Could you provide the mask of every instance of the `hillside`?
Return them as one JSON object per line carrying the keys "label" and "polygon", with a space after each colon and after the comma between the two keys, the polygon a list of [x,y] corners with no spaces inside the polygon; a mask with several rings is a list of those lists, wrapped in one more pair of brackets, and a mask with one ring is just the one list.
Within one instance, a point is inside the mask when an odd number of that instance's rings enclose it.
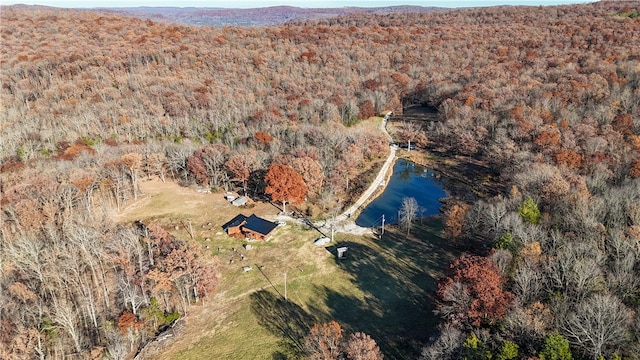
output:
{"label": "hillside", "polygon": [[198,188],[245,191],[256,199],[270,200],[264,177],[274,165],[284,165],[304,181],[304,198],[294,208],[310,217],[322,217],[338,206],[346,207],[367,185],[367,176],[388,152],[388,141],[370,118],[385,111],[403,112],[403,106],[421,103],[437,108],[440,116],[419,126],[398,124],[398,136],[416,142],[429,158],[444,166],[467,159],[492,170],[490,174],[467,182],[496,182],[509,192],[450,201],[443,206],[446,239],[463,244],[471,253],[456,261],[433,295],[441,322],[424,348],[424,359],[486,358],[487,354],[503,358],[540,356],[549,359],[564,346],[577,359],[621,356],[635,360],[640,352],[640,56],[640,20],[624,15],[639,10],[636,1],[605,1],[585,5],[542,7],[500,7],[419,13],[349,14],[337,17],[299,20],[268,27],[232,27],[190,26],[95,12],[4,6],[0,15],[0,142],[1,198],[0,358],[91,356],[127,357],[152,339],[162,328],[216,292],[220,271],[197,237],[174,237],[175,226],[186,228],[187,218],[176,224],[157,217],[144,224],[114,224],[113,214],[138,201],[142,179],[155,178]]}
{"label": "hillside", "polygon": [[287,6],[268,7],[251,9],[198,8],[145,7],[131,8],[120,8],[98,9],[93,10],[112,15],[134,16],[144,20],[149,19],[154,21],[169,22],[197,26],[203,25],[220,27],[225,26],[262,26],[277,25],[292,21],[297,21],[326,18],[330,18],[352,14],[375,14],[414,13],[440,11],[447,9],[441,8],[414,6],[396,6],[369,8],[359,7],[325,8],[306,8]]}

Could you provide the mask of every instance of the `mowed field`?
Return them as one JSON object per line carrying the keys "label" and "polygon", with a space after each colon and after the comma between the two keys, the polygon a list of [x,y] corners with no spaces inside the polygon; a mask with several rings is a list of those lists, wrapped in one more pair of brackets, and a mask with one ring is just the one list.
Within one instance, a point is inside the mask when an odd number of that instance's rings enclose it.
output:
{"label": "mowed field", "polygon": [[[145,353],[149,358],[172,359],[266,359],[293,358],[300,354],[301,340],[314,323],[335,320],[348,332],[364,331],[377,341],[387,359],[417,358],[423,344],[434,331],[433,296],[437,279],[452,258],[453,245],[440,238],[441,223],[437,218],[417,224],[412,236],[390,228],[383,237],[336,234],[336,242],[326,247],[315,247],[312,242],[321,235],[317,230],[290,222],[278,228],[268,242],[251,242],[252,249],[243,248],[247,241],[228,237],[220,226],[239,213],[247,215],[252,213],[274,220],[279,210],[271,204],[257,203],[245,209],[234,207],[225,200],[223,193],[204,193],[169,182],[147,180],[140,185],[145,196],[115,216],[119,222],[141,221],[156,221],[179,238],[187,239],[189,223],[196,241],[212,254],[212,260],[218,263],[221,275],[218,287],[203,303],[192,307],[177,336],[160,344],[158,353]],[[336,247],[348,246],[347,259],[337,260]],[[244,272],[243,266],[251,266],[252,270]]]}

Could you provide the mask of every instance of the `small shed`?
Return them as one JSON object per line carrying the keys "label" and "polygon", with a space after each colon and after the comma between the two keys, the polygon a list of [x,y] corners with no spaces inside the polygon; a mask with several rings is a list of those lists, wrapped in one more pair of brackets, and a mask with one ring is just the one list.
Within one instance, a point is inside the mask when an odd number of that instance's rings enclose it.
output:
{"label": "small shed", "polygon": [[327,237],[321,237],[314,241],[314,245],[317,246],[323,246],[327,244],[331,241],[331,239]]}
{"label": "small shed", "polygon": [[248,202],[248,198],[244,196],[239,196],[241,197],[236,198],[232,201],[230,202],[235,206],[244,206]]}

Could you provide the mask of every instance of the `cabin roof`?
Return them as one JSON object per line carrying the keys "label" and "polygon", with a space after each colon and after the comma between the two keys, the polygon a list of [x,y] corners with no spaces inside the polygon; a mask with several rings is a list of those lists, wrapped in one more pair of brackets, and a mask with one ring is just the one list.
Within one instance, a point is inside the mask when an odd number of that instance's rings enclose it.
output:
{"label": "cabin roof", "polygon": [[[247,217],[243,214],[239,214],[221,227],[225,230],[226,230],[231,227],[236,227],[242,225],[242,223],[246,221]],[[254,216],[256,215],[251,215]]]}
{"label": "cabin roof", "polygon": [[279,225],[277,223],[266,220],[256,216],[254,213],[250,217],[246,218],[246,223],[243,228],[262,234],[263,235],[267,235]]}

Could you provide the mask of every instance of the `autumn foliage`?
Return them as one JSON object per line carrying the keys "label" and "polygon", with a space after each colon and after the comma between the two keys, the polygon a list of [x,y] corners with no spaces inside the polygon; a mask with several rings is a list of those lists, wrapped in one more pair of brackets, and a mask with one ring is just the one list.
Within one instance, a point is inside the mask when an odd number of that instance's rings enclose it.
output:
{"label": "autumn foliage", "polygon": [[310,359],[320,360],[329,359],[338,359],[341,352],[341,345],[343,335],[343,331],[340,325],[334,321],[322,324],[315,324],[311,329],[304,341],[304,347]]}
{"label": "autumn foliage", "polygon": [[382,360],[383,356],[375,341],[367,334],[359,332],[345,336],[344,332],[339,323],[332,321],[331,322],[315,324],[310,330],[308,335],[303,340],[303,347],[308,359],[321,360],[335,360],[339,359],[358,360]]}
{"label": "autumn foliage", "polygon": [[126,334],[126,333],[130,331],[137,332],[139,328],[143,325],[143,322],[138,321],[137,316],[132,313],[126,310],[118,319],[117,325],[120,331]]}
{"label": "autumn foliage", "polygon": [[451,238],[455,238],[459,237],[462,233],[463,228],[464,224],[464,218],[470,207],[466,204],[452,204],[446,211],[445,225],[445,230]]}
{"label": "autumn foliage", "polygon": [[[572,352],[591,358],[630,357],[640,353],[638,263],[640,148],[638,47],[637,1],[602,1],[584,5],[470,8],[424,13],[361,14],[294,22],[272,27],[192,27],[89,11],[3,6],[0,15],[1,192],[0,283],[0,358],[90,357],[90,352],[131,346],[116,324],[125,310],[144,322],[137,335],[154,333],[159,325],[174,320],[215,288],[217,271],[195,245],[170,236],[148,223],[148,234],[133,226],[115,226],[107,216],[136,201],[139,179],[152,178],[215,188],[238,188],[282,202],[315,201],[330,193],[345,199],[357,197],[362,170],[388,153],[388,139],[362,118],[388,109],[401,114],[405,105],[426,104],[437,109],[437,118],[416,128],[404,125],[400,135],[444,160],[469,161],[469,207],[451,207],[445,211],[448,236],[485,245],[466,249],[482,255],[502,236],[510,233],[515,251],[497,251],[491,256],[510,279],[506,281],[485,258],[465,257],[457,261],[438,289],[442,317],[459,323],[443,331],[450,349],[458,349],[473,327],[486,346],[498,349],[506,338],[519,344],[521,358],[542,354],[546,338],[557,330],[569,341]],[[588,343],[598,329],[620,329],[624,336],[595,345]],[[573,310],[588,308],[595,311],[581,315]],[[505,193],[512,185],[520,189],[518,194]],[[482,334],[485,325],[496,331]]]}
{"label": "autumn foliage", "polygon": [[454,261],[450,266],[447,277],[439,281],[437,293],[440,300],[439,313],[451,321],[462,324],[466,324],[477,327],[483,324],[495,324],[503,318],[514,298],[513,294],[504,289],[506,279],[501,275],[496,267],[489,258],[477,256],[464,256]]}
{"label": "autumn foliage", "polygon": [[301,175],[296,172],[293,168],[287,165],[277,164],[273,164],[269,169],[265,177],[265,181],[267,185],[265,192],[270,195],[272,200],[282,202],[283,206],[283,212],[286,212],[286,203],[289,202],[294,204],[298,204],[304,200],[307,190],[307,188]]}

